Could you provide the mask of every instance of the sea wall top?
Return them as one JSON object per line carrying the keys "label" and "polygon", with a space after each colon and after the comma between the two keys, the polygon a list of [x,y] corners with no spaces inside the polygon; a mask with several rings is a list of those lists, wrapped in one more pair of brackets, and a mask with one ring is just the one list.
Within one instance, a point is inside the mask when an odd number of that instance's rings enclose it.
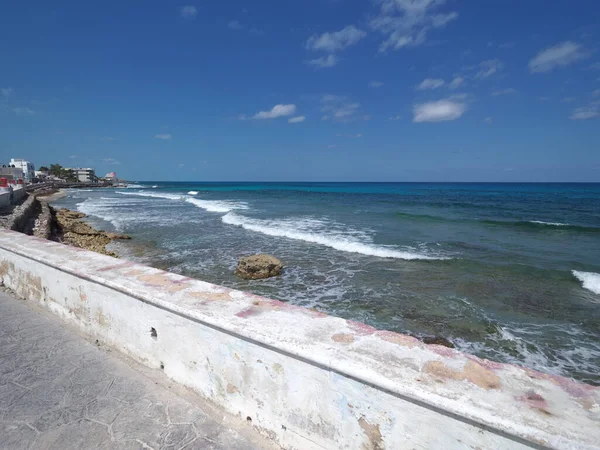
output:
{"label": "sea wall top", "polygon": [[[358,382],[441,414],[454,417],[536,445],[560,448],[596,448],[600,439],[600,389],[564,378],[540,373],[529,369],[485,360],[437,345],[426,345],[412,337],[373,328],[364,324],[333,317],[319,312],[188,278],[156,269],[7,231],[0,231],[0,250],[56,268],[65,273],[112,289],[148,304],[235,337],[296,359],[304,363]],[[0,277],[7,272],[6,259],[0,267]]]}

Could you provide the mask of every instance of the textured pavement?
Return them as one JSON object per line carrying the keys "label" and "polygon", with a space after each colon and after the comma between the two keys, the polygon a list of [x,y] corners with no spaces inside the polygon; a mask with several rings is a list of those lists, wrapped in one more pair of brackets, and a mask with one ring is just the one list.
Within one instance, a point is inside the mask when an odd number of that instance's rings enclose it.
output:
{"label": "textured pavement", "polygon": [[258,435],[239,419],[228,416],[204,402],[194,394],[170,382],[163,374],[143,367],[119,354],[97,347],[75,331],[65,327],[61,321],[49,313],[0,291],[0,449],[217,449],[273,449],[273,445]]}

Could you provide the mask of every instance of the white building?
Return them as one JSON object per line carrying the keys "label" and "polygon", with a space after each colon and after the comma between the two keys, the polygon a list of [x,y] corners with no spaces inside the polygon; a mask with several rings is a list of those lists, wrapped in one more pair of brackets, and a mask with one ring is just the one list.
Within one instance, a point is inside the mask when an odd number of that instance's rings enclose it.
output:
{"label": "white building", "polygon": [[13,158],[8,165],[22,169],[25,182],[30,183],[35,175],[35,169],[34,165],[30,162],[23,159],[17,159]]}
{"label": "white building", "polygon": [[95,182],[96,180],[95,169],[89,168],[71,168],[73,169],[68,169],[73,171],[75,175],[80,182]]}

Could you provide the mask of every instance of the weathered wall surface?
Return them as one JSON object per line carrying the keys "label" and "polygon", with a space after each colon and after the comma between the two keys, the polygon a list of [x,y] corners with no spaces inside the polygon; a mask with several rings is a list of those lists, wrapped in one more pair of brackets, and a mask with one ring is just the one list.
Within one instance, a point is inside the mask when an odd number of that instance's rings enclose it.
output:
{"label": "weathered wall surface", "polygon": [[0,274],[5,284],[27,299],[41,304],[92,337],[125,353],[151,367],[162,368],[169,377],[193,389],[230,412],[240,415],[282,446],[291,449],[435,449],[600,448],[600,389],[514,366],[490,362],[443,347],[425,345],[412,338],[278,302],[63,245],[7,231],[0,231]]}
{"label": "weathered wall surface", "polygon": [[[40,205],[34,195],[30,195],[22,204],[15,208],[12,214],[7,221],[7,229],[16,231],[23,232],[27,226],[30,220],[34,218]],[[22,189],[14,192],[17,192],[24,194],[24,190]]]}
{"label": "weathered wall surface", "polygon": [[12,189],[12,196],[11,191],[7,188],[0,188],[0,207],[5,207],[19,202],[25,197],[26,193],[25,189],[21,186],[14,186]]}

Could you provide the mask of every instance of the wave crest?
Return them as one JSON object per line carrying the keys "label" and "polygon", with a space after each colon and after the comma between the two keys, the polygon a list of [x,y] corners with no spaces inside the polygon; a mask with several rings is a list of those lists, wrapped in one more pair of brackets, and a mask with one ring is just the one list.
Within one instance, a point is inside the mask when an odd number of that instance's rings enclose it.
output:
{"label": "wave crest", "polygon": [[230,212],[221,218],[224,223],[241,227],[248,230],[276,237],[281,237],[313,243],[329,247],[341,251],[385,258],[392,258],[408,260],[439,260],[448,259],[447,257],[430,255],[404,250],[399,250],[394,248],[361,242],[355,237],[356,233],[349,232],[345,235],[338,233],[329,233],[325,231],[312,229],[305,226],[309,221],[267,220],[253,219]]}
{"label": "wave crest", "polygon": [[578,280],[582,282],[583,288],[584,288],[596,294],[600,295],[600,274],[589,272],[575,271],[571,271]]}

